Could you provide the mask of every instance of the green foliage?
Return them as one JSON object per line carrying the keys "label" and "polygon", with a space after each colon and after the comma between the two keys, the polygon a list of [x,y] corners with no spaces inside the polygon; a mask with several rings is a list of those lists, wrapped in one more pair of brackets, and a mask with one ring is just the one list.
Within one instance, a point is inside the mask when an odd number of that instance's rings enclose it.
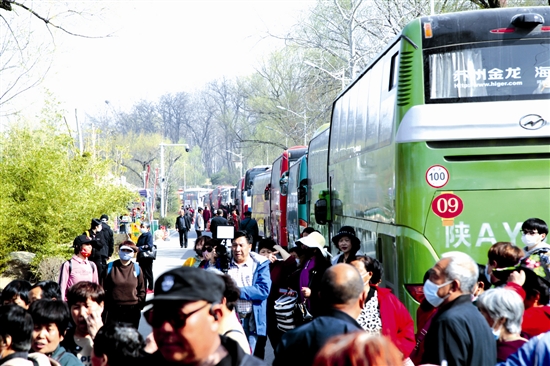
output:
{"label": "green foliage", "polygon": [[71,253],[69,245],[77,235],[89,228],[91,218],[98,217],[103,213],[126,212],[126,207],[135,195],[124,187],[114,185],[107,179],[110,165],[110,161],[94,158],[94,152],[79,154],[75,148],[70,135],[60,133],[50,123],[42,122],[39,128],[17,127],[10,130],[0,137],[0,214],[3,225],[0,235],[0,261],[4,260],[10,251],[28,251],[37,254],[36,263],[45,257],[58,256],[68,257]]}

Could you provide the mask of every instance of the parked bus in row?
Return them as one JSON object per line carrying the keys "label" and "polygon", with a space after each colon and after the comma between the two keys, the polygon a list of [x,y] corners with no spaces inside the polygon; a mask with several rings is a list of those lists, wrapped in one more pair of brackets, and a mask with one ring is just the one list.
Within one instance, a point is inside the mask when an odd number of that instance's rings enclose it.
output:
{"label": "parked bus in row", "polygon": [[366,254],[376,257],[382,264],[384,272],[383,285],[392,289],[413,313],[420,299],[424,275],[446,251],[464,251],[479,263],[486,264],[488,248],[497,241],[507,241],[521,245],[521,223],[534,216],[549,221],[550,213],[550,7],[529,7],[482,10],[421,17],[409,23],[401,32],[334,101],[327,145],[325,132],[320,134],[309,143],[308,176],[316,226],[326,226],[327,242],[344,224],[354,227]]}
{"label": "parked bus in row", "polygon": [[205,206],[203,199],[206,193],[210,191],[210,189],[197,187],[198,188],[186,188],[180,196],[181,205],[187,206],[191,206],[195,211],[199,207]]}
{"label": "parked bus in row", "polygon": [[271,171],[269,168],[268,170],[259,174],[254,177],[254,183],[251,189],[251,198],[252,218],[256,220],[258,224],[259,233],[259,237],[271,237],[270,210]]}
{"label": "parked bus in row", "polygon": [[308,225],[308,211],[307,188],[308,184],[307,177],[307,155],[304,155],[290,166],[289,170],[285,174],[286,180],[281,187],[281,194],[286,190],[287,208],[286,220],[287,236],[287,241],[288,245],[293,245],[295,241],[299,239],[301,233]]}
{"label": "parked bus in row", "polygon": [[271,165],[260,165],[249,169],[245,172],[244,179],[244,187],[242,193],[242,213],[248,210],[251,206],[252,189],[253,185],[254,179],[257,175],[271,169]]}
{"label": "parked bus in row", "polygon": [[280,187],[285,174],[288,170],[290,164],[296,161],[307,153],[307,147],[303,146],[297,146],[286,149],[274,162],[271,169],[270,204],[270,210],[271,238],[283,247],[287,247],[288,243],[288,236],[286,215],[287,205],[287,199],[286,195],[282,195]]}

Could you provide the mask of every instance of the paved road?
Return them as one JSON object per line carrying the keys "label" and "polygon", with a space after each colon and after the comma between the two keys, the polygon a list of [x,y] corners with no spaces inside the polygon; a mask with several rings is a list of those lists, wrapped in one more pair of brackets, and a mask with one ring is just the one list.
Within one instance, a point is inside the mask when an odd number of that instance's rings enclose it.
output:
{"label": "paved road", "polygon": [[[179,235],[175,230],[171,230],[168,240],[165,240],[162,244],[158,246],[157,258],[154,262],[153,269],[153,273],[155,280],[164,273],[170,270],[181,266],[186,259],[194,256],[194,243],[196,238],[196,234],[193,230],[189,232],[188,241],[188,249],[183,249],[179,247]],[[145,337],[151,332],[151,328],[142,315],[139,328],[140,333]],[[273,350],[269,342],[267,343],[265,353],[265,362],[271,365],[274,359]],[[151,299],[153,295],[147,295],[147,300]],[[206,233],[208,236],[210,233]]]}

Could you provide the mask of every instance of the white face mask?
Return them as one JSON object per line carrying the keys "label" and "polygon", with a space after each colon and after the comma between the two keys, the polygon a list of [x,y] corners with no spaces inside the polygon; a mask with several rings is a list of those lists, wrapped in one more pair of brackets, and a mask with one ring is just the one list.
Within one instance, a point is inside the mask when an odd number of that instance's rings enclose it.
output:
{"label": "white face mask", "polygon": [[148,230],[145,228],[140,228],[141,233],[146,233]]}
{"label": "white face mask", "polygon": [[492,329],[492,331],[495,341],[498,341],[500,337],[501,331],[502,326],[498,326],[500,327],[496,330],[494,329]]}
{"label": "white face mask", "polygon": [[529,235],[522,234],[522,242],[529,248],[531,248],[541,243],[541,234]]}
{"label": "white face mask", "polygon": [[439,288],[443,287],[453,282],[451,281],[446,282],[440,285],[434,283],[428,279],[425,283],[423,288],[426,299],[432,306],[436,307],[440,306],[443,302],[450,294],[442,298],[437,294]]}
{"label": "white face mask", "polygon": [[120,250],[119,252],[119,256],[121,260],[127,261],[132,259],[134,253],[128,253],[124,251]]}

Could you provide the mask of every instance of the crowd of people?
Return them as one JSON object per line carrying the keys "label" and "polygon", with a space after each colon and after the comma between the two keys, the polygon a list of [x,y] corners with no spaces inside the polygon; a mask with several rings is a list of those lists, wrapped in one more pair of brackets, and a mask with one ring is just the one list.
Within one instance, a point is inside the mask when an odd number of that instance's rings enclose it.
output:
{"label": "crowd of people", "polygon": [[[550,365],[550,246],[545,242],[549,228],[543,220],[533,218],[523,222],[522,230],[523,249],[508,242],[496,242],[488,251],[486,264],[478,264],[464,252],[447,252],[426,272],[422,300],[416,314],[416,325],[406,308],[390,289],[383,287],[383,267],[378,260],[361,252],[361,243],[353,227],[343,226],[331,240],[341,253],[331,258],[323,234],[308,227],[288,252],[272,240],[255,236],[249,214],[236,226],[224,219],[222,210],[216,210],[214,218],[206,220],[202,208],[195,214],[184,208],[178,217],[175,229],[188,231],[194,226],[197,233],[214,228],[211,236],[197,235],[194,256],[187,259],[181,267],[164,273],[153,284],[152,265],[156,246],[147,223],[141,223],[142,233],[136,243],[126,240],[118,245],[118,259],[110,260],[114,250],[106,217],[92,221],[92,227],[73,241],[74,256],[60,267],[59,282],[45,281],[34,284],[16,279],[3,288],[0,309],[0,365],[262,365],[268,338],[275,352],[275,365]],[[229,250],[225,240],[215,236],[217,225],[235,227]],[[137,331],[142,314],[153,330],[145,339]],[[187,232],[180,233],[180,246],[187,247]],[[148,292],[154,295],[147,301]]]}

